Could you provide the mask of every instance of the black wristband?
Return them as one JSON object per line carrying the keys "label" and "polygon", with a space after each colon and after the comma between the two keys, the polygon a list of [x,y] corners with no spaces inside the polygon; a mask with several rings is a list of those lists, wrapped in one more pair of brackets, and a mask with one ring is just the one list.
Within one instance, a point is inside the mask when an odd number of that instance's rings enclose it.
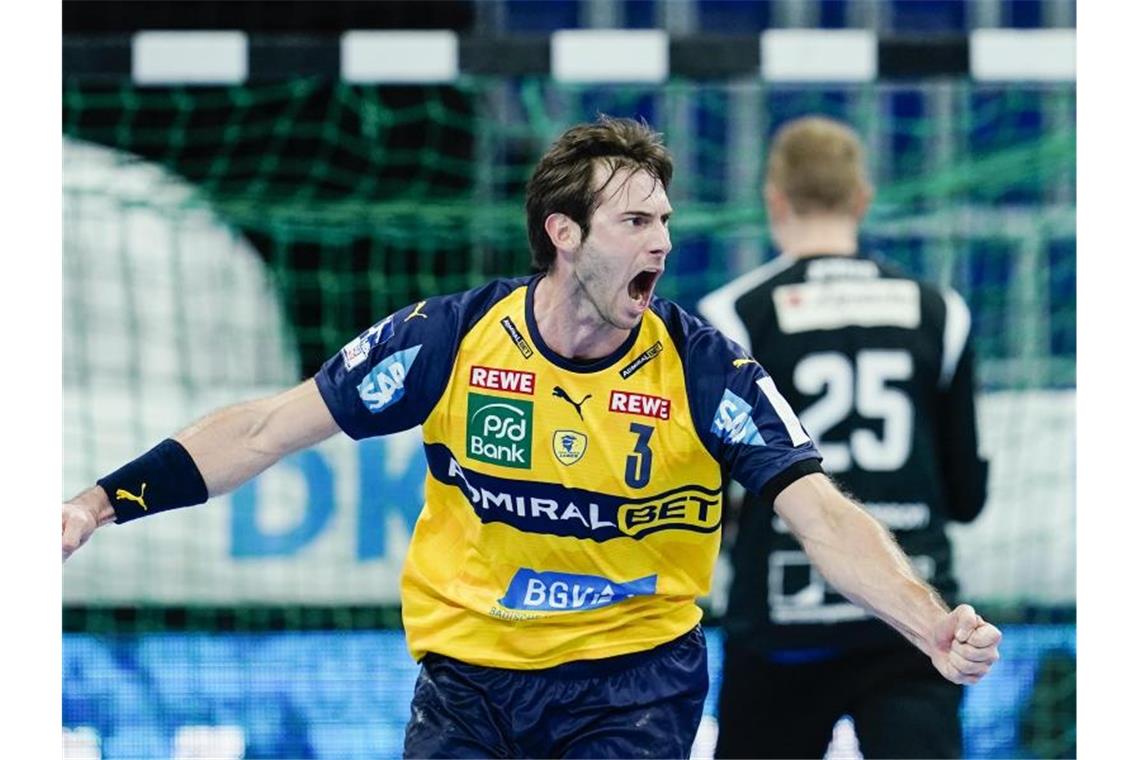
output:
{"label": "black wristband", "polygon": [[166,439],[144,454],[96,482],[107,494],[116,515],[115,522],[122,523],[162,511],[204,503],[208,498],[207,488],[199,469],[185,448],[174,439]]}

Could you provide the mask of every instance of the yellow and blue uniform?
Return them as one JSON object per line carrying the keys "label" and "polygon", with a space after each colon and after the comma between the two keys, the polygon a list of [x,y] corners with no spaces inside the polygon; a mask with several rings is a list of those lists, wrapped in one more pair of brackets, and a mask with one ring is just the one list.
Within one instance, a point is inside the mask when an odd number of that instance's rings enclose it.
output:
{"label": "yellow and blue uniform", "polygon": [[536,276],[495,282],[468,292],[428,299],[392,314],[355,339],[323,366],[315,380],[335,420],[356,440],[422,425],[428,469],[423,510],[415,527],[402,578],[403,618],[410,652],[418,660],[431,652],[483,667],[531,670],[646,651],[677,639],[698,625],[701,614],[695,598],[708,592],[721,537],[722,491],[726,475],[772,497],[799,476],[820,470],[818,452],[760,365],[733,342],[669,301],[656,298],[622,346],[607,358],[580,364],[557,355],[543,343],[532,313]]}

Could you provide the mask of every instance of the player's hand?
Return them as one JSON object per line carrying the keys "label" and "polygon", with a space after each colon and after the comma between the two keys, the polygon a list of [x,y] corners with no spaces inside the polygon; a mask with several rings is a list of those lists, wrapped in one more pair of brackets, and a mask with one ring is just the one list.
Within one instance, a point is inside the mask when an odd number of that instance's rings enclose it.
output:
{"label": "player's hand", "polygon": [[64,502],[62,508],[62,560],[66,561],[70,555],[87,541],[99,525],[97,509],[88,503],[78,500],[70,502]]}
{"label": "player's hand", "polygon": [[945,616],[934,628],[935,646],[931,659],[936,668],[947,679],[956,684],[974,684],[981,680],[999,658],[998,646],[1002,637],[1000,630],[986,621],[969,605],[960,605]]}

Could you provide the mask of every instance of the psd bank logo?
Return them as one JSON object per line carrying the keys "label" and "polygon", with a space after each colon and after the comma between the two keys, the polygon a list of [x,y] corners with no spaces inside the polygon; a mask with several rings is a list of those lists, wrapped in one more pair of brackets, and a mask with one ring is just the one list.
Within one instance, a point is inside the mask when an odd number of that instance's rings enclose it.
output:
{"label": "psd bank logo", "polygon": [[533,401],[497,397],[474,393],[468,393],[466,454],[470,459],[507,467],[527,469],[531,468]]}
{"label": "psd bank logo", "polygon": [[371,413],[376,414],[403,398],[406,376],[423,345],[418,345],[395,353],[381,361],[361,382],[357,388],[360,399]]}

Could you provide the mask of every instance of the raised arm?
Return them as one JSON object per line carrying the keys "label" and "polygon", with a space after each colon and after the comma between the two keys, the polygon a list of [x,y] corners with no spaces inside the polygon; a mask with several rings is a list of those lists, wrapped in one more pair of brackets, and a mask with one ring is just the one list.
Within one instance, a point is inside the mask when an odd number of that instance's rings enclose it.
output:
{"label": "raised arm", "polygon": [[934,590],[920,579],[888,531],[856,504],[840,493],[825,475],[817,473],[799,478],[781,491],[774,501],[775,509],[801,543],[812,562],[840,593],[883,619],[930,657],[936,669],[951,682],[973,684],[982,678],[997,659],[1001,632],[985,621],[967,604],[950,611]]}
{"label": "raised arm", "polygon": [[[338,432],[339,428],[312,379],[274,396],[241,403],[215,411],[175,435],[172,442],[165,442],[122,469],[135,467],[140,475],[138,484],[111,494],[101,485],[93,486],[62,505],[62,555],[65,560],[89,539],[96,528],[124,517],[116,512],[114,501],[123,510],[148,510],[144,503],[150,497],[153,508],[161,497],[155,487],[179,491],[179,495],[196,491],[199,498],[190,497],[190,503],[231,491],[290,453],[315,444]],[[173,478],[179,482],[162,483],[163,478]]]}

